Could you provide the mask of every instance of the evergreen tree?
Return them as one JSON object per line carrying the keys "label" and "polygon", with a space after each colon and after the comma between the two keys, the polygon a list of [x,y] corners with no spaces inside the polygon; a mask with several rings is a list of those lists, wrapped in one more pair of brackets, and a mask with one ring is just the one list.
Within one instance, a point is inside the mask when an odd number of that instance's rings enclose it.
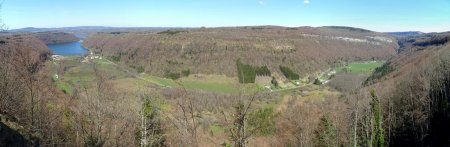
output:
{"label": "evergreen tree", "polygon": [[316,137],[315,138],[315,145],[319,147],[333,147],[338,146],[337,143],[337,136],[336,131],[337,131],[336,127],[333,122],[329,117],[328,115],[325,115],[321,117],[318,127],[315,133]]}
{"label": "evergreen tree", "polygon": [[141,117],[141,128],[136,134],[136,139],[140,141],[141,142],[141,146],[164,146],[165,141],[165,137],[164,135],[162,118],[160,112],[159,108],[157,106],[155,99],[150,97],[146,95],[142,95],[141,98],[143,98],[144,103],[142,104],[142,108],[140,113]]}
{"label": "evergreen tree", "polygon": [[299,79],[299,75],[291,70],[290,68],[282,66],[280,66],[280,69],[284,76],[288,79],[293,80],[297,80]]}
{"label": "evergreen tree", "polygon": [[278,84],[278,82],[275,77],[272,77],[271,83],[276,87],[280,86]]}
{"label": "evergreen tree", "polygon": [[373,123],[374,121],[373,130],[372,132],[373,134],[372,146],[375,147],[383,147],[384,145],[384,131],[382,127],[382,116],[380,104],[379,100],[375,92],[376,91],[372,89],[370,93],[371,93],[372,100],[371,107],[372,105]]}

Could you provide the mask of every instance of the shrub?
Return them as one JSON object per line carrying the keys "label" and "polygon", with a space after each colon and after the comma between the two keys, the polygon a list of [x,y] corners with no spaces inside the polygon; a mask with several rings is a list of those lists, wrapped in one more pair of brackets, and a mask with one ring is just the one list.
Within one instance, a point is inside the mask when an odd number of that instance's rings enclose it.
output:
{"label": "shrub", "polygon": [[175,80],[179,79],[181,76],[181,74],[179,73],[173,73],[169,71],[166,71],[165,76],[167,78],[171,78],[169,79]]}
{"label": "shrub", "polygon": [[119,62],[121,58],[121,56],[110,56],[110,59],[114,62]]}
{"label": "shrub", "polygon": [[144,67],[140,66],[136,67],[138,68],[135,68],[138,73],[143,73],[145,71]]}
{"label": "shrub", "polygon": [[275,133],[276,129],[274,120],[272,118],[276,117],[275,116],[274,112],[273,107],[266,107],[268,108],[264,108],[252,113],[250,113],[249,118],[249,127],[257,129],[255,131],[255,133],[258,135],[270,135],[274,133]]}
{"label": "shrub", "polygon": [[277,81],[275,77],[272,77],[271,83],[276,87],[278,87],[279,86]]}
{"label": "shrub", "polygon": [[288,67],[280,66],[280,69],[284,76],[288,79],[293,80],[297,80],[299,79],[299,75],[294,72],[289,68]]}
{"label": "shrub", "polygon": [[186,77],[190,75],[190,70],[188,69],[184,70],[183,69],[182,74],[185,78]]}
{"label": "shrub", "polygon": [[315,79],[313,84],[317,85],[321,85],[323,83],[317,78]]}
{"label": "shrub", "polygon": [[99,137],[92,135],[90,135],[86,137],[84,144],[84,146],[89,147],[100,147],[104,145],[105,143],[106,142]]}

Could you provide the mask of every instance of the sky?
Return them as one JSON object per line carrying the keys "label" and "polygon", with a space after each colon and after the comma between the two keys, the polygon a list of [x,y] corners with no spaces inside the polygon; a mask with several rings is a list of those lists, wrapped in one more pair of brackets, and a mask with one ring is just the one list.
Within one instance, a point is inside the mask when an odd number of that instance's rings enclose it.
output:
{"label": "sky", "polygon": [[3,22],[10,29],[14,29],[26,27],[54,27],[87,26],[136,27],[203,27],[274,25],[291,27],[306,26],[344,26],[357,27],[381,32],[400,31],[412,31],[437,32],[450,31],[450,0],[194,0],[66,0],[4,0],[0,14]]}

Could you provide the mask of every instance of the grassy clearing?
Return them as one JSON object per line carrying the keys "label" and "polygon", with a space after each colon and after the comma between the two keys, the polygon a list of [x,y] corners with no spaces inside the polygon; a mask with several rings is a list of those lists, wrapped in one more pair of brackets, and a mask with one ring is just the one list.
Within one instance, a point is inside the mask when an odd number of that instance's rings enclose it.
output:
{"label": "grassy clearing", "polygon": [[57,88],[64,92],[65,93],[72,94],[73,92],[73,88],[74,90],[73,86],[65,82],[60,82],[60,81],[56,83]]}
{"label": "grassy clearing", "polygon": [[374,69],[383,65],[385,61],[369,61],[367,62],[353,62],[348,65],[344,67],[342,67],[336,68],[336,72],[339,73],[345,72],[362,73],[373,72],[371,71],[376,70]]}
{"label": "grassy clearing", "polygon": [[108,60],[103,58],[99,59],[101,58],[96,58],[92,60],[94,61],[92,62],[102,65],[107,64],[105,65],[111,64],[113,63]]}
{"label": "grassy clearing", "polygon": [[[169,79],[145,74],[141,74],[139,77],[145,81],[164,87],[185,87],[186,89],[201,90],[212,92],[225,93],[236,93],[240,92],[249,93],[266,90],[265,88],[256,84],[241,84],[235,79],[220,75],[193,75],[176,80]],[[63,75],[59,75],[59,79],[55,80],[57,86],[62,90],[71,93],[75,87],[82,86],[89,86],[90,82],[95,79],[93,68],[94,64],[90,63],[81,63],[80,57],[75,56],[66,58],[62,61],[53,64],[56,66],[63,63],[68,68]],[[127,85],[134,88],[145,86],[146,83],[142,83],[132,86],[127,82],[136,83],[136,79],[130,78],[125,71],[118,69],[118,66],[106,59],[95,58],[92,61],[102,73],[107,73],[107,78],[116,82],[120,85]]]}
{"label": "grassy clearing", "polygon": [[225,129],[222,125],[218,124],[213,124],[209,126],[209,130],[214,134],[224,133],[225,131]]}
{"label": "grassy clearing", "polygon": [[67,56],[68,55],[64,56],[64,60],[77,60],[83,58],[82,56],[76,55],[71,55]]}
{"label": "grassy clearing", "polygon": [[195,81],[191,80],[184,80],[182,79],[181,83],[185,88],[190,89],[198,89],[215,92],[232,93],[238,90],[233,85],[229,84],[218,83],[212,82]]}
{"label": "grassy clearing", "polygon": [[145,80],[153,83],[160,86],[167,87],[175,87],[179,85],[174,81],[170,79],[164,78],[162,78],[155,76],[145,74],[144,73],[141,77]]}
{"label": "grassy clearing", "polygon": [[182,86],[187,89],[191,89],[202,90],[211,92],[226,93],[237,93],[242,91],[250,93],[252,92],[261,91],[265,89],[257,84],[239,84],[237,80],[225,76],[217,75],[205,75],[184,77],[180,79],[175,81],[171,79],[157,77],[151,75],[143,74],[141,77],[148,81],[160,86],[167,87],[180,87]]}
{"label": "grassy clearing", "polygon": [[107,73],[106,75],[108,79],[118,79],[127,78],[126,74],[122,70],[118,70],[116,66],[109,61],[105,59],[93,59],[93,63],[83,63],[80,61],[84,58],[80,56],[64,56],[64,59],[57,61],[52,61],[51,64],[47,64],[47,69],[49,72],[49,76],[55,76],[57,68],[62,68],[58,66],[64,66],[65,70],[63,75],[58,75],[58,78],[53,78],[57,87],[64,92],[69,93],[67,94],[72,94],[75,87],[91,86],[94,79],[95,78],[93,69],[94,65],[103,73]]}

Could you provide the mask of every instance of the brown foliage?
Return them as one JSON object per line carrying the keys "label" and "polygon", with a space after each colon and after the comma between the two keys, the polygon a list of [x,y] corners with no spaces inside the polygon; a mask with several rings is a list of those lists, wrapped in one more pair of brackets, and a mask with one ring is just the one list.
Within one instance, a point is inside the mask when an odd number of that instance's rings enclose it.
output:
{"label": "brown foliage", "polygon": [[[428,142],[434,136],[443,136],[436,132],[432,132],[433,123],[432,120],[436,116],[434,111],[437,107],[435,100],[432,96],[437,94],[441,91],[445,92],[445,85],[447,81],[444,77],[448,73],[447,69],[450,48],[449,44],[433,43],[435,39],[439,40],[445,38],[445,34],[439,34],[437,38],[435,35],[427,36],[422,36],[404,39],[401,51],[398,57],[394,58],[388,62],[395,70],[378,80],[379,81],[371,86],[376,87],[380,93],[380,101],[382,105],[384,116],[383,116],[385,124],[383,126],[386,131],[385,137],[388,144],[393,145],[426,146],[434,143],[438,144],[439,140]],[[442,126],[438,129],[444,130],[448,128]],[[433,85],[439,85],[434,88]],[[417,45],[415,42],[419,42]]]}
{"label": "brown foliage", "polygon": [[[340,60],[350,61],[354,60],[385,59],[395,54],[396,45],[392,38],[393,43],[389,43],[366,37],[369,36],[381,36],[388,38],[387,36],[371,32],[353,32],[345,29],[323,28],[299,28],[295,30],[278,27],[263,27],[260,29],[252,29],[252,27],[239,27],[234,28],[189,29],[184,32],[171,35],[154,33],[154,32],[133,32],[122,34],[99,33],[92,36],[86,40],[83,44],[96,52],[108,57],[118,59],[118,61],[134,66],[141,66],[145,68],[145,71],[154,75],[163,76],[165,72],[179,72],[185,69],[191,69],[191,73],[216,74],[223,74],[229,76],[236,76],[236,67],[234,66],[237,59],[241,59],[242,62],[257,66],[261,66],[266,65],[273,72],[281,73],[278,68],[281,65],[290,67],[297,73],[303,75],[329,67],[328,63]],[[346,41],[339,37],[355,38],[363,40],[371,41],[371,43],[366,42]]]}
{"label": "brown foliage", "polygon": [[293,97],[289,97],[285,98],[288,104],[285,109],[280,112],[281,116],[277,120],[277,127],[278,131],[277,136],[280,144],[284,146],[315,146],[314,140],[316,130],[318,126],[320,118],[324,115],[328,115],[336,127],[337,142],[340,146],[348,146],[349,142],[348,138],[350,129],[350,111],[348,111],[349,105],[335,96],[324,96],[325,101],[321,102],[322,101],[300,100],[303,98]]}

